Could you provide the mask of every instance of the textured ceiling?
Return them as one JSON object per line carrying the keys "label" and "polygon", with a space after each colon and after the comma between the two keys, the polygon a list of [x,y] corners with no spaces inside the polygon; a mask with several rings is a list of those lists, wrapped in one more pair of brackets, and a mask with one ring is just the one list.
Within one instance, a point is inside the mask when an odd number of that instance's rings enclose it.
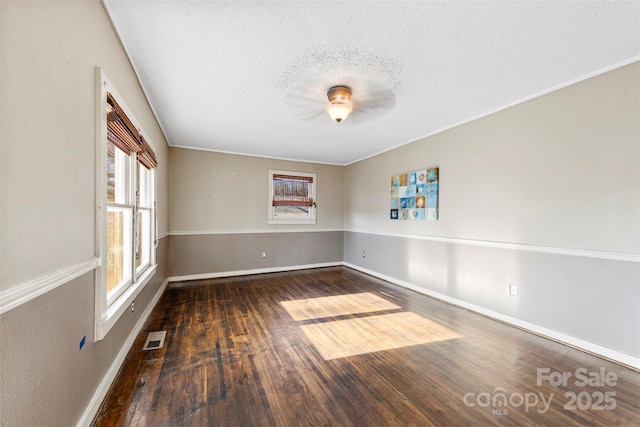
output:
{"label": "textured ceiling", "polygon": [[[554,88],[640,58],[640,2],[418,2],[232,1],[125,1],[103,0],[171,146],[336,164],[348,164],[481,116]],[[325,112],[327,90],[333,85],[349,85],[353,91],[354,114],[338,125]]]}

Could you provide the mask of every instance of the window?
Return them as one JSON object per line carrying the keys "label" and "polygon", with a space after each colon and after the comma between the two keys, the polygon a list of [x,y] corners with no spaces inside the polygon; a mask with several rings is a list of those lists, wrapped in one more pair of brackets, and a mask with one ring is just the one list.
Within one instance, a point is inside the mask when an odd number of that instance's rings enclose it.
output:
{"label": "window", "polygon": [[134,208],[129,188],[131,161],[131,156],[118,147],[112,142],[108,140],[107,147],[107,268],[107,298],[114,299],[132,280],[132,269],[125,267],[131,264],[132,255],[129,249],[133,243],[132,230],[133,212]]}
{"label": "window", "polygon": [[316,174],[310,173],[269,170],[269,191],[268,224],[316,224],[316,202],[315,198],[317,181]]}
{"label": "window", "polygon": [[99,118],[99,137],[97,205],[98,253],[101,259],[101,266],[98,270],[96,282],[96,340],[102,339],[155,272],[155,168],[157,164],[152,146],[135,124],[135,120],[101,72]]}

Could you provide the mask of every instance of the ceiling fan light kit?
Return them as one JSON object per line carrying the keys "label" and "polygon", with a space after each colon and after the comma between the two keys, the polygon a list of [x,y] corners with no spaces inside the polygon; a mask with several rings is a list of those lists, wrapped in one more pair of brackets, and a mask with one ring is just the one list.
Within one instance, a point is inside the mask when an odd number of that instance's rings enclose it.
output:
{"label": "ceiling fan light kit", "polygon": [[330,88],[327,94],[330,104],[327,108],[327,112],[333,120],[339,123],[345,119],[352,111],[352,106],[350,102],[351,94],[350,88],[343,86],[335,86]]}

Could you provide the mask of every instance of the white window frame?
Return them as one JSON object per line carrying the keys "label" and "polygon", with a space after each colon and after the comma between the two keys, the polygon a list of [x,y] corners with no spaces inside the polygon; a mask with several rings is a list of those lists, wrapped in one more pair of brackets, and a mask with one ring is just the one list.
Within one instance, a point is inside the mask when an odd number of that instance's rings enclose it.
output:
{"label": "white window frame", "polygon": [[[148,206],[144,206],[142,202],[138,202],[136,208],[136,214],[142,212],[140,211],[148,212],[149,228],[150,232],[148,236],[148,241],[142,243],[146,243],[148,254],[148,259],[139,266],[135,266],[135,274],[137,278],[152,264],[152,260],[155,260],[155,253],[154,249],[156,237],[155,236],[157,229],[157,224],[154,223],[156,202],[155,189],[156,174],[155,169],[149,169],[144,166],[140,162],[136,162],[136,168],[143,172],[148,173],[148,182],[146,182],[146,188],[145,192],[148,198]],[[142,188],[138,182],[138,190],[142,195]],[[137,247],[134,243],[134,258],[136,255]],[[139,236],[135,236],[136,241],[142,238]],[[137,227],[134,233],[138,232]]]}
{"label": "white window frame", "polygon": [[[268,224],[299,224],[301,225],[316,224],[317,220],[316,221],[317,208],[316,204],[317,200],[317,173],[277,170],[269,170],[268,195]],[[310,208],[308,217],[302,217],[298,218],[293,216],[287,217],[279,217],[274,215],[273,196],[273,175],[286,175],[308,177],[313,178],[313,183],[311,187],[311,198],[313,199],[313,203]]]}
{"label": "white window frame", "polygon": [[[149,186],[149,190],[151,197],[151,225],[149,263],[143,268],[135,268],[136,230],[131,230],[133,238],[132,280],[115,293],[109,297],[107,293],[107,208],[109,204],[107,198],[107,93],[111,94],[116,100],[129,119],[143,136],[151,148],[155,151],[154,145],[139,125],[135,117],[125,104],[122,98],[101,69],[96,67],[96,212],[96,254],[101,263],[95,271],[95,314],[94,341],[102,340],[123,314],[128,311],[136,297],[153,276],[157,269],[155,249],[157,244],[156,203],[157,198],[156,187],[156,169],[151,170]],[[135,158],[135,153],[129,154],[131,164],[129,188],[136,189],[136,170],[138,162]],[[136,224],[137,208],[132,213],[134,219],[131,223]]]}

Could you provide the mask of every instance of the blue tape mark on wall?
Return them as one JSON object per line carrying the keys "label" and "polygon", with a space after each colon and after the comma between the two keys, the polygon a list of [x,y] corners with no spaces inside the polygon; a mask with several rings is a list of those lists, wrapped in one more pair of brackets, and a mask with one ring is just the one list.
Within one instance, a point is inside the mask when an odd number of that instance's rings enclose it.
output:
{"label": "blue tape mark on wall", "polygon": [[81,350],[85,344],[86,340],[86,336],[82,336],[84,337],[80,340],[79,346],[79,350]]}

